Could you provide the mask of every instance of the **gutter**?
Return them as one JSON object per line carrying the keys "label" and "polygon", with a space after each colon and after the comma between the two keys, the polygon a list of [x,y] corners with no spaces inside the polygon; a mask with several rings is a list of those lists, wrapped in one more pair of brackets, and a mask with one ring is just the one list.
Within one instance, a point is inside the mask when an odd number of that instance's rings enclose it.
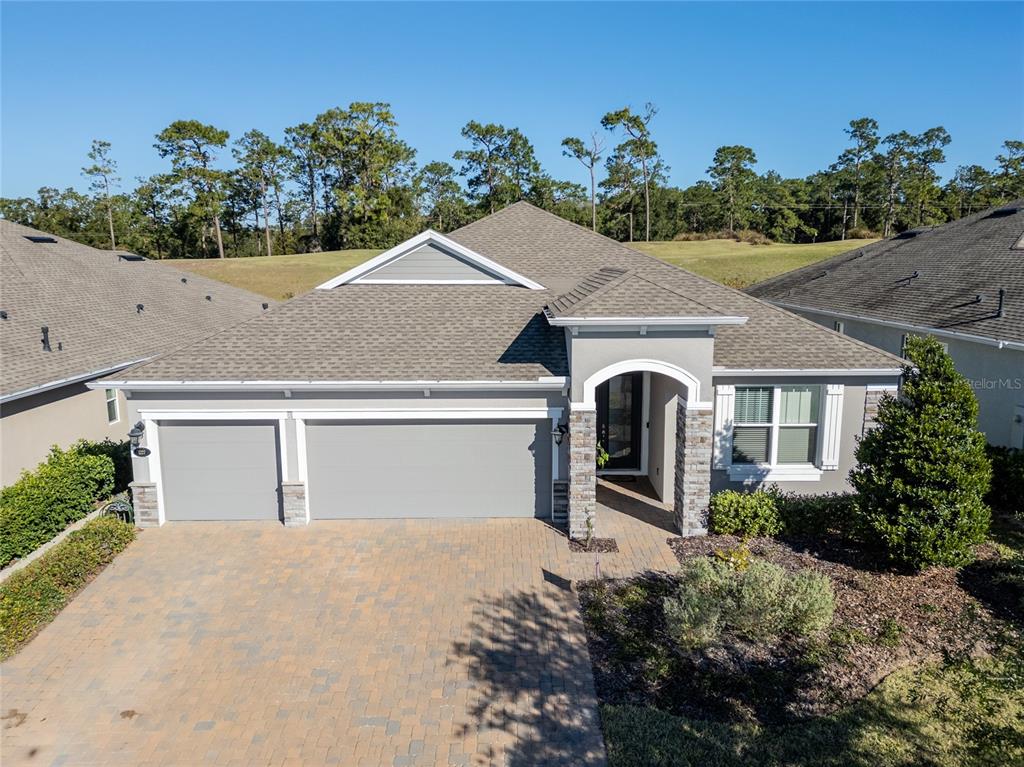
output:
{"label": "gutter", "polygon": [[699,327],[715,325],[741,325],[747,323],[747,316],[724,316],[720,315],[704,316],[631,317],[556,317],[548,315],[547,319],[550,325],[555,326],[655,326],[695,326]]}
{"label": "gutter", "polygon": [[[147,357],[117,364],[113,366],[74,376],[49,382],[8,394],[0,395],[0,404],[6,403],[47,391],[69,385],[86,381],[121,370],[133,365],[146,361],[151,358]],[[116,388],[112,386],[95,386],[87,384],[89,389]]]}
{"label": "gutter", "polygon": [[838,368],[820,369],[785,369],[712,367],[713,376],[735,376],[766,377],[789,376],[793,377],[814,376],[898,376],[902,374],[902,368],[859,368],[842,369]]}
{"label": "gutter", "polygon": [[380,391],[457,390],[535,390],[540,391],[563,390],[568,384],[568,378],[564,376],[541,377],[535,380],[493,381],[454,381],[432,380],[400,381],[322,381],[300,380],[262,381],[255,380],[223,381],[194,381],[182,380],[153,381],[111,380],[86,384],[93,389],[108,388],[135,391],[165,391],[171,389],[178,391],[227,391],[243,389],[257,391]]}
{"label": "gutter", "polygon": [[781,302],[764,299],[775,305],[788,310],[803,311],[820,314],[841,319],[846,319],[905,330],[930,334],[935,336],[953,338],[995,347],[999,349],[1006,349],[1024,350],[1024,342],[1009,340],[945,330],[928,326],[923,326],[888,320],[867,316]]}

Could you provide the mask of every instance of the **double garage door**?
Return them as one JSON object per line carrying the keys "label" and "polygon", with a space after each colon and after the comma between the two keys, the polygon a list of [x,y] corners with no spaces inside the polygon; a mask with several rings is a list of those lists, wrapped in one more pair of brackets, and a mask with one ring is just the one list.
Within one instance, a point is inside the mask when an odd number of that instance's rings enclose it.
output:
{"label": "double garage door", "polygon": [[[312,519],[480,517],[544,517],[550,514],[551,446],[549,421],[372,421],[309,421],[306,426],[305,469],[310,512]],[[280,519],[281,452],[278,422],[205,422],[164,422],[160,424],[161,469],[167,520]]]}

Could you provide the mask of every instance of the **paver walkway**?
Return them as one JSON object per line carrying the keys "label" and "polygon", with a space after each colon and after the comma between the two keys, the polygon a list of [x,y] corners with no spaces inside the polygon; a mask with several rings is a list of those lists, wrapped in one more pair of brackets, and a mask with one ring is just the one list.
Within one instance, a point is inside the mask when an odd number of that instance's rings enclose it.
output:
{"label": "paver walkway", "polygon": [[299,530],[266,523],[174,524],[146,532],[71,603],[52,624],[2,668],[0,756],[4,765],[293,764],[388,765],[602,765],[605,757],[588,653],[571,580],[606,575],[676,567],[668,546],[669,514],[626,491],[600,488],[599,533],[619,539],[620,554],[570,554],[563,535],[539,520],[508,520],[320,522]]}

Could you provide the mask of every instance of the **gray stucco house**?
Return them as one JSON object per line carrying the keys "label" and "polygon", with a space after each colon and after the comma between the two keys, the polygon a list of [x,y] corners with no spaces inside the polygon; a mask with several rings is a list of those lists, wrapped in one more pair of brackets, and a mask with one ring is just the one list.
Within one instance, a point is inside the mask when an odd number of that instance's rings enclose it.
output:
{"label": "gray stucco house", "polygon": [[130,425],[123,394],[105,387],[89,390],[87,383],[260,314],[269,305],[266,298],[127,253],[104,251],[0,219],[0,486],[13,483],[23,470],[35,467],[55,444],[64,447],[82,438],[123,440]]}
{"label": "gray stucco house", "polygon": [[899,355],[908,335],[930,335],[944,344],[960,372],[971,381],[979,403],[979,425],[991,444],[1024,448],[1024,200],[1019,200],[937,227],[912,230],[893,238],[772,278],[749,289],[750,294],[797,313],[820,324]]}
{"label": "gray stucco house", "polygon": [[142,524],[204,519],[269,519],[296,526],[323,519],[379,517],[541,517],[567,525],[572,536],[585,536],[595,517],[595,456],[598,440],[611,455],[606,472],[648,476],[658,496],[674,506],[682,533],[700,534],[711,489],[769,483],[808,492],[843,489],[854,449],[880,395],[898,385],[899,358],[732,289],[669,265],[522,202],[444,236],[430,230],[252,320],[93,384],[125,392],[131,419],[143,422],[143,456],[135,460],[136,511]]}

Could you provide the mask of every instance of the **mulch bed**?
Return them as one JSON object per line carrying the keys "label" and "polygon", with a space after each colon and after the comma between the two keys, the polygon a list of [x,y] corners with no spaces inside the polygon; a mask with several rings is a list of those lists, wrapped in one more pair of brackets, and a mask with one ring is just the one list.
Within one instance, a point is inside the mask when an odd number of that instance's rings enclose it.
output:
{"label": "mulch bed", "polygon": [[574,553],[615,553],[619,551],[616,539],[612,538],[592,538],[588,546],[587,542],[568,539],[569,550]]}
{"label": "mulch bed", "polygon": [[[687,652],[677,649],[665,630],[661,601],[675,590],[675,576],[649,573],[632,579],[595,581],[580,584],[579,593],[601,702],[651,705],[669,712],[702,719],[779,723],[827,714],[866,694],[889,673],[903,666],[940,658],[945,654],[983,654],[990,650],[998,620],[968,591],[954,568],[932,568],[920,574],[909,574],[881,566],[868,555],[839,541],[791,542],[765,538],[748,541],[750,552],[790,571],[806,568],[829,576],[834,590],[836,606],[833,626],[815,639],[790,637],[765,644],[735,640],[700,651]],[[731,536],[710,536],[702,538],[675,538],[669,542],[680,562],[737,546],[741,541]],[[996,555],[983,547],[980,559]]]}

